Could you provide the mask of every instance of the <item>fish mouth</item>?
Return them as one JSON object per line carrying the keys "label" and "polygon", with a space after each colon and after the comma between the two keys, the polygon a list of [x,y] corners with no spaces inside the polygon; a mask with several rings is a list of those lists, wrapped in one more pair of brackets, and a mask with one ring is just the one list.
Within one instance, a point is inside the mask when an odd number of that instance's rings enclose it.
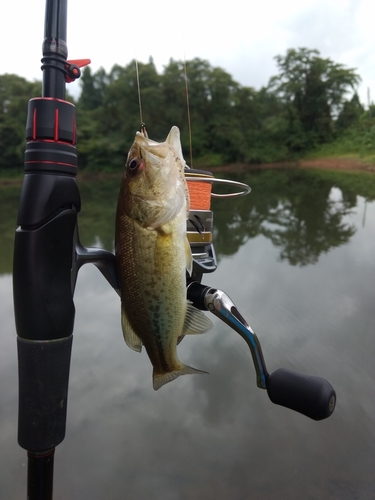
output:
{"label": "fish mouth", "polygon": [[166,156],[165,151],[158,151],[160,145],[156,143],[155,145],[151,145],[143,146],[145,145],[140,146],[140,152],[142,157],[145,153],[152,156],[156,157],[160,159],[165,159],[167,155]]}
{"label": "fish mouth", "polygon": [[145,137],[138,131],[136,137],[136,142],[139,149],[139,155],[144,158],[145,153],[162,159],[166,158],[167,154],[166,154],[164,145],[160,143],[151,140]]}

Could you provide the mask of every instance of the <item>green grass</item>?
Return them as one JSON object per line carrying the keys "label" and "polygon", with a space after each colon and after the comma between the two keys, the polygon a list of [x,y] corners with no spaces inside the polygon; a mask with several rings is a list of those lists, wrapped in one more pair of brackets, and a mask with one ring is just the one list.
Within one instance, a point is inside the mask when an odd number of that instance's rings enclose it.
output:
{"label": "green grass", "polygon": [[22,168],[8,168],[6,169],[0,169],[0,181],[3,180],[21,180],[23,177],[24,173],[24,169]]}
{"label": "green grass", "polygon": [[352,160],[357,161],[364,164],[375,164],[375,147],[373,151],[357,151],[349,152],[343,148],[338,148],[336,144],[327,144],[313,151],[312,151],[305,155],[302,159],[310,160],[329,159],[333,159]]}
{"label": "green grass", "polygon": [[306,154],[305,159],[334,158],[351,160],[355,160],[365,164],[375,164],[375,126],[372,122],[366,123],[364,122],[346,131],[335,140],[332,142],[324,144]]}

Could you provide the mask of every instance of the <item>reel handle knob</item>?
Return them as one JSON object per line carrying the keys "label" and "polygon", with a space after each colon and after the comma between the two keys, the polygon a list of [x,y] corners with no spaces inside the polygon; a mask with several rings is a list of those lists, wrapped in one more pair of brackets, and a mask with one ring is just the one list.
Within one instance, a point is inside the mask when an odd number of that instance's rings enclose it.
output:
{"label": "reel handle knob", "polygon": [[289,369],[280,368],[273,372],[267,379],[267,392],[270,399],[273,403],[289,408],[305,415],[315,420],[322,420],[329,417],[333,413],[336,402],[336,394],[334,389],[328,381],[320,377],[306,375],[288,370]]}

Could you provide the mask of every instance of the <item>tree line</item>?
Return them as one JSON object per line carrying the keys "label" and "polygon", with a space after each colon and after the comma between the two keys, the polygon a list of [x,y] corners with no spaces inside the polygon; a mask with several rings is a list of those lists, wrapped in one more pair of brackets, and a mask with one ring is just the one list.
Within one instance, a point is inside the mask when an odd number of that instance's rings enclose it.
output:
{"label": "tree line", "polygon": [[[190,163],[190,136],[188,123],[190,117],[193,158],[193,166],[200,168],[229,163],[262,163],[295,159],[325,144],[343,141],[352,147],[373,148],[375,136],[375,105],[369,105],[367,110],[360,102],[356,90],[361,78],[355,70],[321,57],[317,50],[301,48],[288,50],[285,55],[276,56],[278,74],[270,78],[268,85],[258,90],[240,85],[222,68],[211,66],[208,61],[197,58],[184,62],[171,59],[159,74],[151,57],[147,64],[131,62],[125,66],[115,65],[108,73],[102,68],[93,73],[89,66],[84,69],[81,78],[81,94],[75,103],[77,112],[77,145],[80,169],[95,170],[113,170],[122,168],[127,152],[141,123],[138,90],[139,81],[142,115],[150,137],[155,140],[164,140],[172,125],[180,127],[182,145],[186,160]],[[41,82],[29,82],[17,75],[0,75],[0,170],[22,167],[25,144],[25,124],[28,100],[41,94]],[[188,91],[189,111],[187,104],[186,87]]]}

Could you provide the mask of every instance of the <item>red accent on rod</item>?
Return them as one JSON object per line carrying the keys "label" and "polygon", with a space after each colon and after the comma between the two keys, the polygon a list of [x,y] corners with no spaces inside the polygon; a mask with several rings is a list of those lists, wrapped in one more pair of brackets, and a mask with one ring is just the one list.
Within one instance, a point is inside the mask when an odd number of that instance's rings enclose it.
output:
{"label": "red accent on rod", "polygon": [[57,141],[58,141],[59,137],[59,112],[57,108],[55,111],[54,129],[54,140]]}
{"label": "red accent on rod", "polygon": [[75,145],[76,143],[76,122],[74,114],[72,117],[72,123],[73,121],[72,126],[73,131],[72,144]]}
{"label": "red accent on rod", "polygon": [[73,107],[76,107],[72,103],[63,99],[61,99],[53,97],[36,97],[29,100],[34,101],[40,100],[45,101],[56,101],[64,103],[69,105]]}
{"label": "red accent on rod", "polygon": [[33,116],[32,129],[32,136],[33,140],[36,140],[37,134],[36,135],[37,121],[37,110],[38,109],[34,108]]}
{"label": "red accent on rod", "polygon": [[32,139],[27,142],[29,143],[36,142],[41,143],[39,142],[46,143],[57,143],[65,145],[70,145],[75,146],[70,141],[58,140],[42,138],[43,139],[38,139],[34,140]]}
{"label": "red accent on rod", "polygon": [[77,168],[77,166],[73,164],[62,162],[43,160],[32,160],[30,161],[25,161],[25,164],[51,164],[62,165],[64,166]]}

